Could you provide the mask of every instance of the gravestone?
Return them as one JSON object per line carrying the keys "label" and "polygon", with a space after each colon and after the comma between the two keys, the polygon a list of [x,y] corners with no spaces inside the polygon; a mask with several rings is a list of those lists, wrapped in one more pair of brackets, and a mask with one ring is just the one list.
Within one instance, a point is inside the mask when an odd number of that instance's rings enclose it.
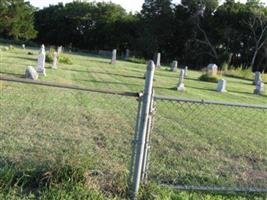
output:
{"label": "gravestone", "polygon": [[216,76],[218,72],[218,66],[215,64],[209,64],[207,67],[207,71],[208,75],[212,76]]}
{"label": "gravestone", "polygon": [[188,75],[188,66],[185,66],[185,77],[189,76]]}
{"label": "gravestone", "polygon": [[186,90],[184,83],[185,71],[183,68],[180,72],[179,81],[177,87],[177,91],[185,91],[185,88]]}
{"label": "gravestone", "polygon": [[22,45],[23,50],[27,49],[26,48],[25,44],[22,44]]}
{"label": "gravestone", "polygon": [[171,66],[171,70],[172,72],[176,72],[177,71],[178,63],[176,60],[172,62]]}
{"label": "gravestone", "polygon": [[254,94],[263,94],[264,92],[264,85],[263,81],[258,81],[258,83],[256,85],[256,89],[254,90]]}
{"label": "gravestone", "polygon": [[258,85],[256,84],[260,81],[262,81],[261,73],[258,71],[256,72],[255,73],[255,78],[253,82],[254,85]]}
{"label": "gravestone", "polygon": [[36,68],[36,70],[39,75],[41,75],[46,76],[45,63],[45,59],[46,55],[45,50],[45,46],[43,45],[42,44],[38,58],[37,70]]}
{"label": "gravestone", "polygon": [[130,50],[128,49],[126,49],[125,56],[125,60],[128,60],[130,55]]}
{"label": "gravestone", "polygon": [[35,69],[31,66],[28,66],[26,69],[25,74],[25,78],[35,80],[39,79],[38,78],[38,74]]}
{"label": "gravestone", "polygon": [[58,53],[56,52],[54,52],[53,62],[52,69],[57,69],[58,55]]}
{"label": "gravestone", "polygon": [[57,49],[58,56],[59,55],[62,53],[63,49],[62,45],[61,47],[60,45]]}
{"label": "gravestone", "polygon": [[161,53],[157,53],[156,60],[156,67],[160,68],[161,66]]}
{"label": "gravestone", "polygon": [[115,48],[112,52],[112,55],[111,64],[116,64],[116,57],[117,51]]}
{"label": "gravestone", "polygon": [[226,82],[227,84],[226,80],[222,79],[218,81],[217,88],[217,90],[216,88],[217,92],[227,92],[226,87]]}

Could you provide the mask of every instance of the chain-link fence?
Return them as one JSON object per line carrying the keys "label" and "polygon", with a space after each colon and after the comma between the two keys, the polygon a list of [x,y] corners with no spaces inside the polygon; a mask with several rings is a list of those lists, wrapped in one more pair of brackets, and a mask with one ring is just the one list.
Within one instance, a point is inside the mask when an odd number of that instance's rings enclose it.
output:
{"label": "chain-link fence", "polygon": [[199,101],[159,96],[155,98],[157,111],[154,117],[154,126],[151,135],[151,158],[148,172],[150,181],[154,181],[160,184],[171,186],[178,189],[185,190],[201,190],[227,192],[267,192],[267,106],[258,106],[226,103],[222,102]]}
{"label": "chain-link fence", "polygon": [[80,177],[77,171],[81,171],[81,176],[83,180],[89,188],[97,189],[114,194],[126,194],[127,178],[129,174],[129,168],[131,153],[131,144],[134,132],[138,102],[138,95],[134,93],[128,93],[94,92],[86,92],[74,87],[71,89],[59,89],[54,87],[40,86],[38,82],[34,82],[36,85],[10,82],[1,82],[1,87],[0,116],[1,120],[0,127],[0,167],[1,169],[0,186],[3,187],[13,184],[20,186],[26,182],[27,188],[34,188],[38,186],[29,184],[37,184],[46,183],[55,179],[62,179],[61,171],[67,167],[74,173],[66,175],[68,180],[74,178]]}

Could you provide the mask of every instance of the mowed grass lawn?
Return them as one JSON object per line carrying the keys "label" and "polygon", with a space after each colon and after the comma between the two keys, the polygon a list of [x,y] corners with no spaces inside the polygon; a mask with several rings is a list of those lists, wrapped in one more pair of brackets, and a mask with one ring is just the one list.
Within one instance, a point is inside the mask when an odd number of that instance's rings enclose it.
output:
{"label": "mowed grass lawn", "polygon": [[[131,147],[135,126],[138,102],[136,98],[63,89],[1,81],[0,112],[1,121],[0,126],[0,197],[8,199],[38,198],[43,199],[125,199],[127,181],[131,151]],[[220,107],[210,107],[206,109],[201,105],[182,105],[171,102],[159,102],[152,142],[151,173],[149,177],[151,182],[158,181],[167,183],[184,184],[228,186],[253,186],[266,189],[267,167],[267,136],[266,111],[231,109]],[[145,65],[122,61],[118,61],[116,65],[109,65],[111,60],[81,53],[65,53],[72,61],[73,65],[59,64],[57,70],[51,70],[51,64],[46,64],[47,72],[47,77],[40,77],[41,80],[59,83],[79,85],[94,89],[99,89],[123,92],[139,92],[143,90],[144,82]],[[267,93],[261,96],[254,95],[252,81],[226,77],[228,93],[222,94],[215,92],[216,84],[197,81],[201,73],[196,71],[190,71],[185,83],[187,91],[181,94],[175,90],[179,73],[170,72],[167,67],[163,67],[155,74],[155,94],[188,98],[267,105]],[[31,49],[23,50],[18,47],[13,50],[0,52],[0,75],[15,77],[23,77],[25,69],[28,65],[36,66],[38,49]],[[214,196],[186,193],[178,193],[168,189],[161,189],[152,184],[142,191],[141,198],[146,199],[178,199],[243,198],[235,196]],[[214,117],[212,121],[203,119]],[[255,118],[248,118],[249,113]],[[30,51],[34,55],[27,55]]]}

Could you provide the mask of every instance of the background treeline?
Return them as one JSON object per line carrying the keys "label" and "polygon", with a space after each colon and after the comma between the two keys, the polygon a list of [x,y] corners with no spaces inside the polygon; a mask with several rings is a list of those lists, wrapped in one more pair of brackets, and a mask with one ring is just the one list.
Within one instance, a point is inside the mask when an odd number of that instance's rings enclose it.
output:
{"label": "background treeline", "polygon": [[61,4],[51,6],[38,10],[23,0],[0,0],[0,37],[19,40],[32,40],[49,45],[62,45],[74,49],[81,49],[93,51],[98,50],[109,50],[117,48],[119,52],[124,52],[128,47],[137,57],[152,58],[154,53],[160,51],[164,62],[168,63],[176,58],[181,63],[196,68],[200,68],[211,62],[221,65],[225,63],[235,66],[251,67],[255,70],[267,70],[267,7],[256,0],[248,0],[245,5],[231,0],[227,0],[220,6],[218,0],[182,0],[181,4],[175,6],[171,0],[145,0],[142,10],[138,13],[128,13],[119,5],[111,3],[101,3],[77,1],[65,5]]}

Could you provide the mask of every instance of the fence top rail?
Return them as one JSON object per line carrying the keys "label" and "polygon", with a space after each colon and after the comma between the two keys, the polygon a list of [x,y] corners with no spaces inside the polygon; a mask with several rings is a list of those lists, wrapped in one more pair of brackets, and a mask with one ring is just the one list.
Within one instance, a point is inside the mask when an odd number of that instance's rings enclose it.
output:
{"label": "fence top rail", "polygon": [[247,104],[236,103],[232,103],[220,101],[202,100],[198,100],[192,99],[182,98],[166,96],[162,96],[156,95],[155,98],[155,100],[164,100],[168,101],[183,102],[191,103],[202,104],[207,104],[220,105],[232,107],[236,107],[251,108],[263,109],[267,109],[267,104],[265,105]]}
{"label": "fence top rail", "polygon": [[22,83],[26,84],[30,84],[44,86],[59,88],[76,90],[83,91],[99,93],[106,94],[123,96],[132,97],[140,97],[140,93],[128,92],[118,92],[109,90],[105,90],[93,89],[84,87],[77,85],[64,84],[60,83],[51,82],[36,80],[27,79],[21,78],[17,78],[8,76],[4,76],[0,74],[0,80],[5,81]]}

